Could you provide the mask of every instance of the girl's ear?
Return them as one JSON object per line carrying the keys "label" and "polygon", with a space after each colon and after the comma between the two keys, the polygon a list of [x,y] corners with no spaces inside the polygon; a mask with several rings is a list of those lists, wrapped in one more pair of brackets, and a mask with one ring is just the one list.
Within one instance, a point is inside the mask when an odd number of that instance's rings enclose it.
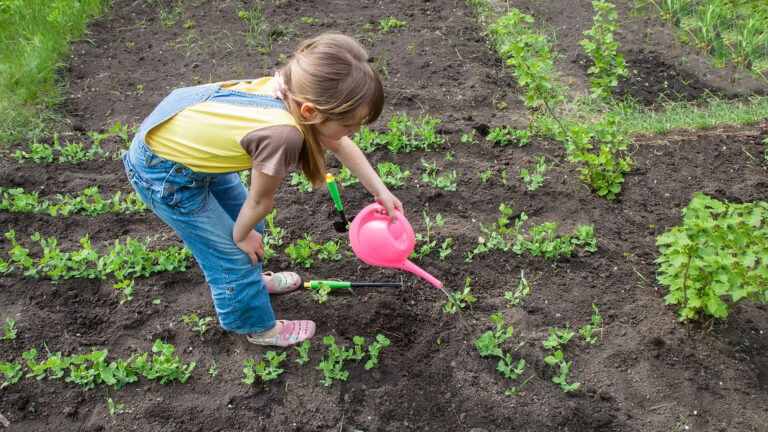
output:
{"label": "girl's ear", "polygon": [[320,114],[317,110],[314,104],[309,102],[306,102],[301,105],[300,110],[301,115],[308,121],[318,120],[318,116],[320,116]]}

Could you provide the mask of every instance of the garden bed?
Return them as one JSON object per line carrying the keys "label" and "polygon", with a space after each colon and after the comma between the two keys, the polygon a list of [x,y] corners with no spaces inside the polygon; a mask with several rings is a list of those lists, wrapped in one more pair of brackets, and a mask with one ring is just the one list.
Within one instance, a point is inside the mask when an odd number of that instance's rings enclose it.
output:
{"label": "garden bed", "polygon": [[[405,281],[405,288],[363,288],[333,293],[320,305],[304,290],[271,299],[277,317],[312,319],[318,324],[307,365],[296,364],[297,350],[288,349],[283,374],[267,384],[244,385],[243,361],[268,352],[212,324],[202,338],[182,322],[182,315],[215,316],[212,301],[201,271],[191,260],[187,272],[137,278],[132,300],[123,304],[113,278],[52,281],[27,277],[18,271],[1,278],[0,319],[15,318],[18,338],[0,341],[0,361],[19,361],[31,347],[72,356],[107,348],[112,359],[150,351],[156,338],[173,344],[182,363],[197,362],[188,381],[163,384],[143,378],[118,390],[103,385],[87,391],[63,380],[25,378],[1,390],[0,411],[11,423],[7,430],[362,430],[366,431],[539,430],[766,430],[768,390],[768,317],[765,304],[739,303],[727,320],[679,324],[676,308],[664,304],[667,287],[655,285],[656,236],[681,223],[681,210],[697,192],[736,203],[767,199],[768,175],[763,157],[768,124],[637,137],[627,149],[635,163],[616,200],[606,200],[589,191],[565,156],[562,143],[533,136],[526,146],[497,146],[483,137],[491,127],[526,127],[529,117],[507,68],[486,43],[471,6],[462,1],[388,2],[264,2],[260,10],[273,25],[271,45],[248,45],[238,10],[253,11],[250,4],[225,0],[187,5],[171,26],[156,9],[142,2],[115,1],[110,13],[93,24],[89,42],[75,44],[68,78],[70,91],[66,108],[75,132],[64,140],[90,142],[87,131],[105,132],[117,122],[134,127],[175,86],[273,74],[282,53],[289,55],[303,37],[331,30],[360,37],[382,75],[388,102],[376,130],[385,131],[387,121],[398,113],[442,119],[435,130],[447,139],[436,151],[395,154],[380,148],[369,155],[372,164],[392,162],[412,172],[405,188],[395,189],[416,232],[426,233],[423,211],[433,220],[439,213],[446,223],[430,233],[439,244],[452,237],[452,252],[441,260],[436,251],[416,262],[455,292],[462,290],[469,279],[476,302],[463,312],[470,334],[457,315],[444,314],[445,294],[409,273],[369,266],[343,253],[340,261],[315,261],[310,268],[293,267],[284,247],[309,234],[316,243],[346,239],[334,231],[332,202],[324,187],[304,194],[284,180],[276,199],[274,225],[286,229],[285,242],[266,267],[270,270],[297,270],[304,280]],[[621,5],[622,52],[627,52],[628,69],[642,71],[620,87],[650,103],[665,91],[697,97],[706,90],[732,97],[761,87],[746,77],[735,87],[727,70],[711,69],[704,58],[686,50],[686,68],[668,59],[677,56],[671,34],[643,19],[629,18],[628,5]],[[151,213],[61,217],[3,212],[0,224],[35,253],[31,234],[57,238],[62,249],[75,251],[86,232],[99,250],[119,237],[152,238],[152,244],[164,248],[181,245],[176,235]],[[464,261],[486,228],[498,219],[501,202],[530,217],[523,227],[556,221],[558,235],[570,235],[578,225],[594,225],[597,252],[577,248],[570,258],[551,259],[494,250]],[[79,165],[23,163],[6,156],[0,160],[0,187],[39,191],[42,198],[98,186],[102,193],[131,192],[119,160],[96,159]],[[551,0],[531,9],[512,4],[550,24],[558,34],[561,76],[574,78],[574,91],[586,91],[586,58],[576,41],[591,24],[591,7]],[[380,365],[368,372],[362,364],[348,363],[349,379],[324,387],[322,372],[314,368],[324,355],[323,336],[333,335],[339,345],[351,346],[354,335],[372,342],[381,333],[393,342],[382,350]],[[590,322],[593,304],[599,307],[605,328],[594,345],[577,335],[562,349],[571,365],[568,379],[582,384],[566,394],[551,379],[555,370],[543,360],[550,354],[542,345],[551,327],[577,329]],[[496,362],[480,357],[473,341],[495,326],[488,317],[500,312],[525,344],[504,346],[516,359],[525,358],[525,371],[514,384],[496,371]],[[422,182],[423,160],[458,174],[456,191],[446,191]],[[544,186],[530,192],[518,174],[544,154],[549,165]],[[358,184],[340,190],[348,217],[369,203],[371,197]],[[509,307],[503,293],[517,289],[522,270],[531,288],[521,305]],[[391,16],[407,23],[382,35],[378,22]],[[110,134],[102,146],[111,152],[125,146],[122,139]],[[123,404],[125,411],[111,418],[106,398]],[[512,398],[503,393],[531,376]],[[340,173],[340,163],[330,158],[330,172]],[[646,55],[665,66],[647,68]],[[654,27],[653,38],[642,37],[647,27]],[[2,239],[1,250],[11,250],[11,241]],[[461,142],[474,129],[474,142]],[[492,170],[487,182],[477,174]]]}

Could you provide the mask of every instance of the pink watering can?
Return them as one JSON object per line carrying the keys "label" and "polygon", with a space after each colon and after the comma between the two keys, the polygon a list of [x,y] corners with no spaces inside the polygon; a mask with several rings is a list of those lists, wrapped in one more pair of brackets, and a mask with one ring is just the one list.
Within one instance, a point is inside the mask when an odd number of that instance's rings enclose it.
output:
{"label": "pink watering can", "polygon": [[437,287],[442,289],[443,283],[410,261],[408,257],[415,247],[415,237],[413,229],[405,217],[401,212],[396,211],[396,222],[392,224],[383,206],[377,202],[364,207],[351,222],[349,230],[350,243],[354,253],[364,262],[370,265],[397,268],[411,272],[426,280]]}

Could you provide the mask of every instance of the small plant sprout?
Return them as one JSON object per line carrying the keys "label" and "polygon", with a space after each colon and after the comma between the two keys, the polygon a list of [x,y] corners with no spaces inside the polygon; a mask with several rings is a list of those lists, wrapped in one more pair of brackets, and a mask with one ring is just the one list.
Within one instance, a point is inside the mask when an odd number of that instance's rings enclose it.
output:
{"label": "small plant sprout", "polygon": [[376,366],[379,362],[378,357],[380,352],[382,348],[390,345],[390,340],[382,334],[378,334],[376,337],[376,342],[375,342],[368,346],[368,352],[370,357],[365,365],[365,369],[369,370]]}
{"label": "small plant sprout", "polygon": [[339,348],[335,343],[335,338],[332,336],[325,336],[323,340],[324,345],[328,346],[327,356],[314,368],[323,371],[325,377],[323,381],[325,386],[331,386],[334,379],[347,381],[346,380],[349,374],[349,371],[343,371],[342,369],[344,361],[347,357],[347,354],[345,350]]}
{"label": "small plant sprout", "polygon": [[544,185],[544,174],[547,168],[545,161],[545,155],[540,157],[536,157],[537,163],[530,172],[526,169],[521,169],[521,176],[526,184],[528,191],[533,191]]}
{"label": "small plant sprout", "polygon": [[330,285],[327,283],[321,282],[316,290],[311,290],[311,297],[320,304],[324,303],[328,298],[328,293],[330,293],[331,289]]}
{"label": "small plant sprout", "polygon": [[11,318],[6,318],[6,321],[8,325],[3,327],[4,333],[3,339],[7,339],[14,340],[17,338],[17,329],[15,329],[15,322],[16,321]]}
{"label": "small plant sprout", "polygon": [[499,345],[506,340],[512,337],[514,330],[513,326],[504,327],[505,322],[502,320],[503,316],[501,312],[490,317],[491,321],[497,325],[495,331],[488,330],[478,339],[475,342],[480,354],[482,357],[493,356],[503,357],[503,353]]}
{"label": "small plant sprout", "polygon": [[583,335],[587,343],[593,344],[597,341],[597,337],[593,336],[593,333],[599,331],[601,336],[603,331],[602,318],[596,305],[592,302],[592,308],[594,312],[591,318],[591,323],[584,326],[579,330],[579,334]]}
{"label": "small plant sprout", "polygon": [[480,142],[475,139],[476,130],[472,129],[469,134],[462,134],[461,139],[460,137],[460,142],[464,143],[473,144],[477,144]]}
{"label": "small plant sprout", "polygon": [[449,237],[444,240],[440,247],[439,253],[439,257],[442,261],[443,260],[453,251],[450,247],[450,246],[453,240]]}
{"label": "small plant sprout", "polygon": [[415,240],[417,244],[422,244],[417,252],[412,252],[410,257],[420,259],[425,257],[431,253],[436,247],[438,241],[430,238],[434,227],[441,228],[445,222],[441,214],[438,213],[435,217],[434,223],[427,214],[426,210],[423,210],[423,216],[425,221],[426,233],[427,234],[415,233]]}
{"label": "small plant sprout", "polygon": [[2,389],[9,385],[16,384],[23,375],[22,368],[22,364],[18,363],[0,362],[0,373],[2,373],[2,381],[0,384],[0,389]]}
{"label": "small plant sprout", "polygon": [[185,324],[191,324],[191,330],[194,332],[198,332],[202,338],[207,329],[207,325],[212,321],[212,317],[198,318],[196,314],[192,314],[188,316],[182,316],[182,320],[183,320]]}
{"label": "small plant sprout", "polygon": [[124,408],[124,403],[117,403],[110,397],[108,397],[107,400],[109,412],[113,422],[113,424],[117,424],[116,414],[126,413],[131,411]]}
{"label": "small plant sprout", "polygon": [[520,305],[522,302],[522,297],[527,296],[530,292],[530,286],[528,282],[524,276],[524,270],[521,270],[520,281],[518,287],[514,292],[508,291],[504,292],[504,296],[508,301],[507,307],[510,307]]}
{"label": "small plant sprout", "polygon": [[487,171],[477,173],[478,175],[484,183],[488,183],[489,180],[493,174],[493,172],[491,169],[485,170]]}
{"label": "small plant sprout", "polygon": [[299,192],[312,192],[313,188],[312,184],[308,181],[304,175],[294,172],[291,175],[291,180],[290,184],[293,186],[297,186]]}
{"label": "small plant sprout", "polygon": [[258,364],[255,364],[255,360],[252,358],[242,361],[245,367],[243,371],[246,377],[241,380],[247,384],[252,384],[254,381],[257,374],[263,382],[266,382],[277,378],[285,370],[278,367],[280,363],[286,356],[288,352],[284,352],[280,355],[277,355],[275,351],[268,351],[263,356],[266,361],[262,361]]}
{"label": "small plant sprout", "polygon": [[299,358],[296,359],[296,362],[302,365],[306,364],[309,360],[308,354],[311,343],[309,339],[306,339],[299,347],[293,347],[299,352]]}
{"label": "small plant sprout", "polygon": [[486,140],[490,141],[502,147],[514,143],[518,143],[519,148],[525,146],[528,142],[531,133],[526,130],[517,130],[509,126],[504,127],[491,128],[486,138]]}
{"label": "small plant sprout", "polygon": [[402,171],[399,166],[390,162],[383,163],[379,163],[378,166],[379,175],[385,184],[393,188],[402,188],[406,186],[406,181],[411,174],[409,170]]}
{"label": "small plant sprout", "polygon": [[547,348],[553,350],[565,345],[575,334],[574,332],[569,330],[569,324],[566,324],[565,329],[561,330],[560,329],[549,327],[550,336],[541,343]]}
{"label": "small plant sprout", "polygon": [[212,377],[215,377],[218,373],[218,372],[215,360],[212,360],[212,364],[209,369],[208,372]]}
{"label": "small plant sprout", "polygon": [[449,298],[446,303],[443,307],[443,312],[452,314],[456,313],[460,309],[462,309],[476,301],[476,298],[470,295],[471,290],[470,283],[470,279],[471,278],[467,277],[465,287],[463,291],[455,291],[453,298]]}
{"label": "small plant sprout", "polygon": [[571,384],[567,383],[566,379],[570,369],[571,361],[565,362],[563,358],[563,354],[561,350],[557,350],[551,355],[545,358],[546,363],[551,366],[559,366],[560,375],[553,375],[552,381],[556,383],[560,384],[562,390],[566,393],[575,390],[581,385],[578,381]]}
{"label": "small plant sprout", "polygon": [[400,21],[393,17],[388,17],[390,18],[379,20],[379,32],[382,34],[386,34],[392,29],[401,27],[405,27],[407,23],[404,21]]}

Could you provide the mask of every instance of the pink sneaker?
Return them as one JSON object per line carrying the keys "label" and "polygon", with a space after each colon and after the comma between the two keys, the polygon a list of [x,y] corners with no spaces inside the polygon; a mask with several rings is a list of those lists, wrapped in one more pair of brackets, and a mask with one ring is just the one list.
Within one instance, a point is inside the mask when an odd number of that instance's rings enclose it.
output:
{"label": "pink sneaker", "polygon": [[297,273],[293,272],[280,272],[276,273],[270,272],[264,272],[262,275],[269,294],[281,294],[293,291],[301,286],[301,279]]}
{"label": "pink sneaker", "polygon": [[258,345],[285,347],[299,343],[310,338],[314,335],[316,327],[315,322],[308,320],[300,320],[290,321],[280,320],[277,322],[282,322],[283,326],[278,335],[270,337],[260,337],[256,334],[246,334],[248,342]]}

